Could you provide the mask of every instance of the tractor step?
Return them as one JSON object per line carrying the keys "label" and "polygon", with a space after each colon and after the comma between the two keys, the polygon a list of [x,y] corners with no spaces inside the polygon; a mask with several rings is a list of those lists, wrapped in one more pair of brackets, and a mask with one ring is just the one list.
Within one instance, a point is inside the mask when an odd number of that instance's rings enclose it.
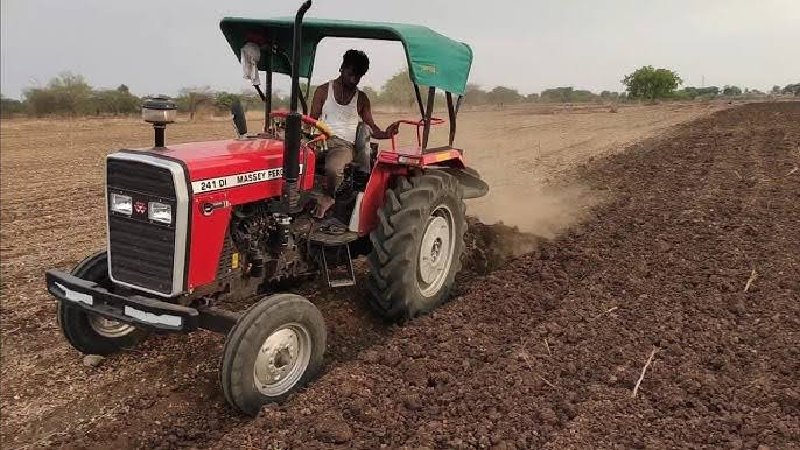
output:
{"label": "tractor step", "polygon": [[330,288],[331,287],[332,288],[347,287],[355,285],[355,280],[342,279],[340,280],[332,280],[328,282]]}
{"label": "tractor step", "polygon": [[[329,224],[327,225],[322,225],[310,233],[308,239],[310,244],[319,248],[324,278],[329,287],[333,288],[346,287],[355,285],[355,276],[349,244],[357,240],[360,236],[355,232],[348,231],[340,226],[334,228]],[[341,272],[342,267],[347,269],[345,274],[340,273],[339,277],[333,278],[333,271],[330,266],[329,256],[333,259],[334,268],[338,268],[337,272]],[[340,264],[342,260],[346,261],[345,264]],[[337,231],[330,231],[333,229]]]}
{"label": "tractor step", "polygon": [[[329,287],[333,288],[346,287],[355,285],[355,277],[351,254],[348,243],[337,245],[322,245],[320,249],[322,260],[323,271],[325,280]],[[328,260],[326,256],[326,250],[334,250],[337,252],[336,259],[340,259],[340,252],[344,252],[346,255],[346,265],[347,273],[342,278],[332,279],[332,272],[329,266]]]}
{"label": "tractor step", "polygon": [[309,239],[312,243],[319,244],[326,247],[333,247],[345,245],[358,239],[359,235],[355,232],[345,231],[341,233],[332,233],[316,230],[309,235]]}

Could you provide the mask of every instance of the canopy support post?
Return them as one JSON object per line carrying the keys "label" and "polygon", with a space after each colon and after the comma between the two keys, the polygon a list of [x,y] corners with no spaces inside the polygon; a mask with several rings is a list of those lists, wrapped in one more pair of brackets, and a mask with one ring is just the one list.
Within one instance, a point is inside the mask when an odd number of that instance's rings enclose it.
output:
{"label": "canopy support post", "polygon": [[454,106],[451,92],[447,91],[446,96],[448,112],[449,120],[449,143],[448,145],[452,147],[454,141],[456,130],[456,118],[457,112]]}
{"label": "canopy support post", "polygon": [[300,195],[298,185],[300,170],[299,152],[301,147],[302,129],[301,115],[296,112],[298,97],[302,97],[299,83],[303,17],[312,4],[311,0],[306,0],[297,11],[294,22],[293,32],[292,72],[290,110],[286,118],[283,169],[283,176],[285,180],[282,191],[283,204],[287,212],[294,212],[298,210],[300,205]]}
{"label": "canopy support post", "polygon": [[266,78],[265,87],[266,92],[264,97],[265,107],[265,115],[264,132],[267,133],[272,129],[272,119],[270,116],[272,109],[272,94],[273,90],[272,81],[273,76],[272,69],[272,58],[273,50],[271,45],[267,52],[265,64],[266,65],[265,78]]}
{"label": "canopy support post", "polygon": [[310,90],[310,84],[311,78],[310,75],[307,79],[306,87],[305,92],[305,97],[304,95],[305,100],[303,102],[303,111],[306,116],[308,113],[308,106],[307,104],[310,97],[309,98]]}
{"label": "canopy support post", "polygon": [[420,118],[424,120],[425,114],[422,100],[419,86],[415,83],[413,83],[414,88],[415,92],[416,101],[420,111]]}
{"label": "canopy support post", "polygon": [[[300,102],[303,114],[306,115],[308,114],[308,109],[307,102],[302,89],[299,85],[297,88],[297,95],[298,99]],[[309,82],[310,84],[310,79]]]}
{"label": "canopy support post", "polygon": [[431,117],[433,109],[435,97],[435,87],[431,86],[428,89],[427,106],[424,116],[424,122],[423,137],[421,146],[421,150],[424,151],[427,147],[431,124]]}

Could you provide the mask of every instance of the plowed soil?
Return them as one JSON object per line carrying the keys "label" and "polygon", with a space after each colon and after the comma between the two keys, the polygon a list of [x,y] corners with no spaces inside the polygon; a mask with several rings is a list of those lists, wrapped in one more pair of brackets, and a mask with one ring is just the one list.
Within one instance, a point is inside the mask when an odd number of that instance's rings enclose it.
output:
{"label": "plowed soil", "polygon": [[615,152],[604,148],[576,159],[557,180],[574,179],[603,202],[582,211],[580,221],[548,240],[474,222],[468,240],[467,266],[453,300],[433,313],[401,326],[386,326],[367,311],[362,288],[332,292],[310,283],[297,289],[321,308],[330,334],[325,371],[315,382],[282,405],[268,406],[256,420],[240,417],[227,407],[216,383],[223,337],[209,333],[151,338],[138,349],[107,359],[97,368],[82,367],[79,354],[65,345],[53,319],[54,307],[42,289],[42,269],[69,266],[103,242],[102,207],[86,199],[102,197],[102,162],[96,150],[85,154],[73,148],[67,157],[48,149],[53,143],[42,137],[38,147],[53,160],[3,151],[3,287],[2,442],[5,446],[288,448],[740,448],[798,448],[800,433],[800,102],[746,105],[714,113]]}

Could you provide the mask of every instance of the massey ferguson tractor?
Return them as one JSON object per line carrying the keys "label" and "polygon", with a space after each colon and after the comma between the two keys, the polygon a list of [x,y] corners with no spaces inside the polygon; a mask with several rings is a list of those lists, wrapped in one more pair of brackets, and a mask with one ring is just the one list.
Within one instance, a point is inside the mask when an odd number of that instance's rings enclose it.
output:
{"label": "massey ferguson tractor", "polygon": [[[429,311],[446,300],[460,266],[466,228],[464,199],[485,196],[489,187],[465,164],[463,151],[453,146],[458,112],[473,56],[469,47],[418,25],[309,19],[302,21],[312,2],[306,0],[294,18],[260,19],[224,18],[219,27],[240,61],[253,64],[242,56],[244,46],[257,46],[257,70],[265,73],[264,89],[255,85],[265,105],[264,129],[248,135],[242,107],[236,102],[232,109],[237,138],[228,140],[165,145],[165,126],[175,120],[176,110],[168,98],[154,98],[143,103],[142,116],[155,127],[155,145],[151,148],[120,150],[106,157],[107,247],[85,259],[70,272],[46,271],[47,290],[58,300],[58,322],[68,342],[82,353],[106,355],[135,345],[152,332],[190,332],[200,328],[227,334],[220,370],[221,387],[229,403],[246,414],[257,414],[263,404],[280,401],[307,383],[321,368],[326,344],[325,322],[315,305],[299,295],[275,292],[297,280],[319,275],[331,289],[355,284],[352,260],[366,255],[370,303],[376,313],[389,320],[404,320]],[[303,94],[299,78],[310,80],[317,43],[329,36],[399,41],[403,44],[421,118],[401,122],[416,127],[417,146],[380,151],[363,124],[357,129],[355,156],[336,195],[333,214],[344,227],[329,227],[311,214],[322,183],[327,140],[332,135],[326,124],[307,115],[308,87]],[[272,75],[276,72],[291,75],[291,99],[289,112],[272,111]],[[428,146],[431,127],[449,123],[448,145]],[[437,88],[445,92],[448,120],[432,117]],[[225,304],[250,304],[242,313],[226,309]],[[421,100],[420,86],[428,87],[426,101]]]}

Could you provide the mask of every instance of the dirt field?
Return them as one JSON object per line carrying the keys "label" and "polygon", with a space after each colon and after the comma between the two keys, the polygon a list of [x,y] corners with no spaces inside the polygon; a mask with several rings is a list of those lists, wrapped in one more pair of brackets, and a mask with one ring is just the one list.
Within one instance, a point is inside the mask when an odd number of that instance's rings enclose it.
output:
{"label": "dirt field", "polygon": [[[361,288],[334,292],[309,284],[298,288],[322,309],[330,333],[325,373],[305,391],[251,421],[236,415],[226,405],[216,382],[222,338],[212,333],[153,337],[138,349],[106,359],[98,368],[83,367],[80,355],[66,345],[55,324],[55,305],[43,290],[43,271],[50,267],[70,267],[90,251],[103,247],[103,154],[122,146],[146,146],[151,139],[149,127],[132,120],[4,121],[2,125],[2,393],[2,448],[62,445],[82,447],[354,448],[405,447],[409,448],[744,447],[796,448],[800,438],[800,152],[800,102],[741,106],[726,110],[704,106],[625,107],[619,111],[533,115],[517,111],[463,112],[458,141],[493,187],[492,198],[469,206],[485,223],[500,219],[554,240],[512,234],[507,229],[474,224],[469,244],[501,245],[522,255],[498,265],[498,258],[471,251],[455,299],[434,313],[401,327],[385,325],[368,312]],[[168,129],[168,142],[229,137],[231,125],[221,122],[179,123]],[[654,356],[634,399],[630,395],[650,355]]]}

